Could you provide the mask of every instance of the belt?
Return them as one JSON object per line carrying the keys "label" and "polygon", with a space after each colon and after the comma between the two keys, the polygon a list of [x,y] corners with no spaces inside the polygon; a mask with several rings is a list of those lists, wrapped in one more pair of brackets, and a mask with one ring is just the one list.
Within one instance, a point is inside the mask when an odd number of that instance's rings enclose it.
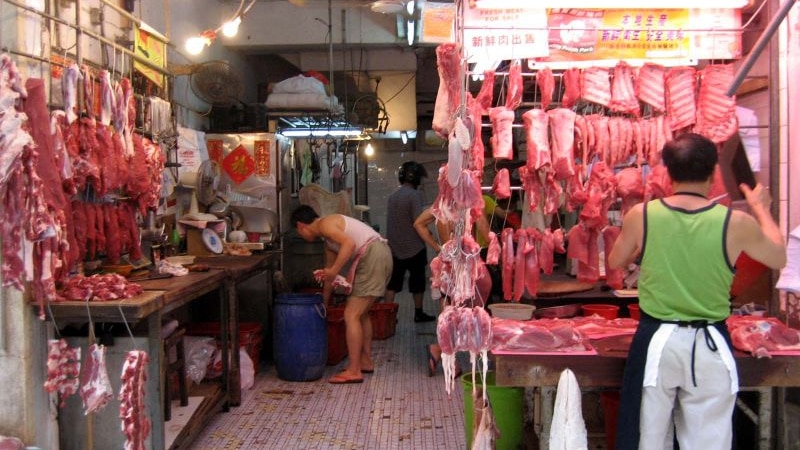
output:
{"label": "belt", "polygon": [[706,320],[676,321],[665,320],[661,320],[662,323],[674,324],[679,327],[692,328],[706,328],[709,326],[714,326],[722,322],[713,322]]}

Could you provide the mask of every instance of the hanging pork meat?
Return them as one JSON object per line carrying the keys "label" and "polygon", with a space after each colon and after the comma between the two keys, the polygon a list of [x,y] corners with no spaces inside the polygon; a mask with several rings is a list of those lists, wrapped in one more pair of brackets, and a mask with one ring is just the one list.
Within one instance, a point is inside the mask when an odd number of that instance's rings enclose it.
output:
{"label": "hanging pork meat", "polygon": [[523,123],[526,134],[526,166],[531,172],[551,165],[551,155],[549,139],[549,116],[543,109],[531,109],[522,114]]}
{"label": "hanging pork meat", "polygon": [[550,127],[551,143],[551,157],[555,180],[560,181],[566,180],[574,174],[575,168],[574,148],[575,128],[575,121],[576,113],[570,109],[564,108],[557,108],[546,112],[550,117],[549,123]]}
{"label": "hanging pork meat", "polygon": [[522,101],[523,89],[523,82],[521,68],[521,63],[519,59],[511,61],[508,73],[506,98],[505,105],[506,109],[513,111],[519,107]]}
{"label": "hanging pork meat", "polygon": [[536,72],[536,84],[539,90],[540,95],[541,109],[546,111],[552,100],[555,87],[555,83],[554,76],[550,68],[545,67]]}
{"label": "hanging pork meat", "polygon": [[562,73],[562,82],[564,86],[564,92],[561,101],[563,108],[573,108],[581,96],[581,70],[573,67],[566,70]]}
{"label": "hanging pork meat", "polygon": [[488,70],[483,72],[483,78],[480,90],[475,98],[480,107],[480,115],[488,115],[493,102],[494,86],[495,74],[494,70]]}
{"label": "hanging pork meat", "polygon": [[611,98],[608,106],[612,111],[629,114],[637,116],[640,114],[640,109],[639,102],[636,96],[633,83],[633,70],[625,61],[620,61],[614,68],[614,74],[611,86]]}
{"label": "hanging pork meat", "polygon": [[604,67],[590,67],[582,70],[580,79],[581,83],[581,96],[584,100],[605,106],[609,106],[611,99],[611,90],[609,69]]}
{"label": "hanging pork meat", "polygon": [[684,129],[693,125],[696,119],[696,70],[692,67],[685,66],[683,67],[674,67],[668,70],[665,77],[666,93],[666,107],[670,120],[671,130],[675,131]]}
{"label": "hanging pork meat", "polygon": [[658,64],[648,62],[638,69],[635,86],[637,98],[651,107],[654,112],[663,112],[666,110],[665,101],[665,68]]}
{"label": "hanging pork meat", "polygon": [[697,102],[696,120],[694,132],[705,136],[717,144],[723,143],[738,130],[738,119],[736,115],[736,103],[735,96],[730,97],[725,93],[732,83],[734,78],[734,69],[733,64],[713,64],[706,67],[699,72],[699,88]]}
{"label": "hanging pork meat", "polygon": [[460,80],[459,75],[461,66],[460,51],[456,43],[443,43],[436,47],[437,67],[439,78],[439,85],[435,103],[432,124],[432,128],[439,136],[446,138],[450,133],[457,108],[460,102]]}
{"label": "hanging pork meat", "polygon": [[491,108],[489,114],[492,126],[492,136],[490,141],[492,146],[493,157],[496,159],[513,159],[513,141],[512,128],[515,117],[514,111],[504,106]]}

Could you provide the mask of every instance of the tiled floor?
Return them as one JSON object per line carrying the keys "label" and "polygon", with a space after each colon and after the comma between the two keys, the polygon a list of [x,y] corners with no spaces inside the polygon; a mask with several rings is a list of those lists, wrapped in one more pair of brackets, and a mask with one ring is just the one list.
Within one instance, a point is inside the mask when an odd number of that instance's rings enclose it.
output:
{"label": "tiled floor", "polygon": [[[232,449],[431,449],[465,449],[462,386],[458,381],[448,398],[440,367],[435,377],[428,377],[425,344],[435,341],[435,322],[420,324],[413,323],[413,303],[409,294],[401,292],[396,298],[400,305],[396,334],[388,339],[374,341],[373,350],[376,367],[375,374],[365,374],[364,384],[330,385],[326,379],[341,370],[346,361],[327,367],[322,378],[311,382],[291,382],[280,380],[272,363],[263,365],[252,389],[243,392],[241,405],[217,416],[192,445],[193,450]],[[436,311],[433,302],[427,299],[426,312]]]}

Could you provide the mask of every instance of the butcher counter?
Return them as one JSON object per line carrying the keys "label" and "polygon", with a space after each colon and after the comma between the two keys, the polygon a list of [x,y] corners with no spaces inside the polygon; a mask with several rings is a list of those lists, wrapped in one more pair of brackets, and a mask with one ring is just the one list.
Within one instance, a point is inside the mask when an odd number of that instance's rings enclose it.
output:
{"label": "butcher counter", "polygon": [[[593,355],[577,355],[493,354],[495,366],[495,385],[534,388],[540,397],[536,407],[540,409],[540,425],[536,431],[541,442],[548,441],[556,388],[562,371],[568,368],[573,371],[581,389],[618,389],[621,384],[626,358],[632,335],[609,337],[590,341],[597,353]],[[745,403],[737,400],[737,405],[757,424],[758,448],[764,450],[782,447],[773,440],[772,401],[773,388],[800,387],[800,356],[777,356],[759,359],[735,350],[734,355],[736,359],[742,391],[755,391],[759,398],[757,411],[751,411]]]}
{"label": "butcher counter", "polygon": [[[86,323],[90,320],[96,323],[124,323],[127,328],[141,322],[146,329],[146,350],[150,357],[145,397],[152,426],[150,441],[152,449],[166,449],[163,403],[163,368],[165,364],[161,336],[162,318],[167,314],[185,307],[190,307],[193,302],[209,294],[215,295],[220,321],[222,375],[218,384],[204,383],[194,387],[190,395],[204,397],[187,424],[178,432],[169,449],[186,449],[214,414],[231,406],[239,406],[241,397],[239,362],[239,351],[229,352],[230,348],[239,348],[239,326],[239,302],[236,285],[258,274],[267,271],[264,302],[271,302],[271,273],[278,251],[249,256],[230,256],[226,255],[197,257],[194,263],[208,266],[207,272],[191,272],[185,276],[135,281],[145,289],[141,295],[120,301],[92,302],[70,301],[49,303],[48,314],[56,325],[70,323]],[[89,429],[86,434],[92,433],[91,421],[76,419],[75,428]],[[116,378],[114,372],[120,368],[109,367],[110,378]],[[92,448],[85,442],[73,448]],[[95,448],[104,448],[95,438]],[[119,342],[127,344],[125,338],[116,338]],[[111,432],[119,432],[118,418],[117,425]],[[89,443],[93,440],[82,435]]]}

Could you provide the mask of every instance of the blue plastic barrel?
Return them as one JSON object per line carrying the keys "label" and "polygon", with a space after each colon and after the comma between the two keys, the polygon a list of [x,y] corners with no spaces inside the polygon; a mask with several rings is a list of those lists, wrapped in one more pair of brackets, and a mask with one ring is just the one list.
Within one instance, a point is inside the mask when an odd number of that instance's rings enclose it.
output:
{"label": "blue plastic barrel", "polygon": [[274,308],[274,323],[273,352],[278,378],[289,381],[312,381],[321,378],[326,367],[327,355],[327,332],[326,309],[321,295],[317,294],[296,293],[278,294]]}

